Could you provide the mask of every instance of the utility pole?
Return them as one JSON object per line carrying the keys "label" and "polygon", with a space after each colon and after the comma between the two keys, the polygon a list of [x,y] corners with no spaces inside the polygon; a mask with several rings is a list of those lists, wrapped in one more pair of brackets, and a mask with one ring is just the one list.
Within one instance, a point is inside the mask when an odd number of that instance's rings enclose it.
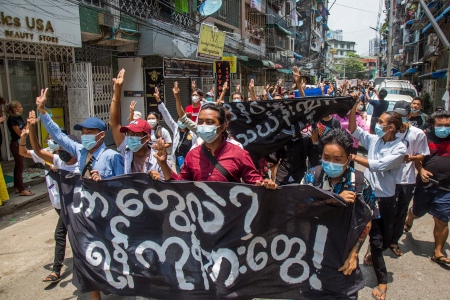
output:
{"label": "utility pole", "polygon": [[393,29],[394,7],[394,0],[390,0],[389,17],[389,24],[388,43],[388,49],[387,53],[388,57],[387,72],[387,77],[391,77],[392,61],[392,52],[393,44],[392,46],[393,37],[392,39]]}

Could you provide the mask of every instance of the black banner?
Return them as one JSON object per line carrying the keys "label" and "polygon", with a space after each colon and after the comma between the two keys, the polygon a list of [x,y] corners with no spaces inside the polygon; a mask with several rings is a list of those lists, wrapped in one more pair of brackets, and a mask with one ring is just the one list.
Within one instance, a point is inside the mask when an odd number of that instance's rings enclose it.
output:
{"label": "black banner", "polygon": [[337,114],[343,117],[346,115],[354,104],[354,100],[350,97],[307,97],[302,99],[271,101],[258,101],[235,103],[228,103],[224,105],[232,115],[232,121],[229,126],[233,135],[243,146],[250,154],[255,161],[258,159],[276,151],[281,148],[297,133],[308,125],[313,123],[330,114]]}
{"label": "black banner", "polygon": [[165,101],[164,84],[163,68],[145,68],[145,86],[146,112],[147,114],[152,111],[158,111],[158,103],[154,97],[155,87],[157,87],[159,91],[161,100],[164,104]]}
{"label": "black banner", "polygon": [[167,58],[164,58],[164,77],[173,77],[177,78],[181,77],[198,78],[202,77],[205,78],[213,78],[213,63],[197,61],[189,60],[183,60]]}
{"label": "black banner", "polygon": [[246,299],[256,297],[306,299],[346,299],[364,286],[362,274],[358,268],[348,277],[337,271],[344,263],[350,250],[371,216],[371,211],[362,201],[348,206],[340,197],[306,185],[290,185],[274,190],[244,184],[209,182],[166,182],[152,181],[147,174],[125,175],[98,182],[82,179],[64,171],[60,171],[60,189],[63,195],[62,216],[67,227],[74,258],[73,284],[81,291],[99,290],[116,294],[134,296],[138,295],[163,299]]}
{"label": "black banner", "polygon": [[[216,98],[217,98],[221,95],[225,82],[228,82],[228,86],[230,87],[231,84],[230,79],[230,62],[228,61],[217,61],[215,62],[216,72],[216,89],[215,87],[216,93]],[[229,87],[226,92],[225,97],[229,97],[230,95],[230,89]]]}

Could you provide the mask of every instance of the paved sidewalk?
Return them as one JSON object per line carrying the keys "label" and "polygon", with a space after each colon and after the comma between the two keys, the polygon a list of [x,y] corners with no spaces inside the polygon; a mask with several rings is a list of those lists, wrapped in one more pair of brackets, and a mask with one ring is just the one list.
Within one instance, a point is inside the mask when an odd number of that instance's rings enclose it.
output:
{"label": "paved sidewalk", "polygon": [[12,214],[23,209],[28,208],[28,209],[33,206],[46,201],[49,201],[48,195],[48,191],[47,186],[45,182],[37,184],[30,187],[31,191],[35,193],[33,196],[20,196],[20,194],[15,194],[14,192],[10,192],[10,200],[3,202],[3,204],[0,208],[0,218],[7,215]]}

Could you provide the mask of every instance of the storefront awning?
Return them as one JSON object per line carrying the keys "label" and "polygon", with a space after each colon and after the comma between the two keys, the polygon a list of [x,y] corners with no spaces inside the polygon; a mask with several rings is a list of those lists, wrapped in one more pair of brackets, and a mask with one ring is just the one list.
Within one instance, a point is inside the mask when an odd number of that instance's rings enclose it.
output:
{"label": "storefront awning", "polygon": [[[442,18],[450,16],[450,6],[449,6],[437,17],[435,18],[436,22],[440,21]],[[430,22],[422,31],[422,34],[425,34],[427,30],[431,28],[432,26]]]}
{"label": "storefront awning", "polygon": [[293,34],[291,32],[280,25],[276,23],[272,23],[274,24],[266,24],[266,27],[269,28],[274,28],[281,31],[282,32],[288,35],[289,35]]}
{"label": "storefront awning", "polygon": [[292,74],[293,72],[292,70],[286,69],[278,69],[276,70],[280,73],[288,74]]}
{"label": "storefront awning", "polygon": [[278,64],[274,64],[275,69],[281,69],[284,67],[282,65]]}
{"label": "storefront awning", "polygon": [[302,56],[294,52],[293,54],[296,59],[302,59]]}
{"label": "storefront awning", "polygon": [[432,74],[432,78],[434,79],[441,78],[445,78],[447,73],[447,69],[441,69],[439,70],[435,70],[437,71],[430,73]]}
{"label": "storefront awning", "polygon": [[409,74],[413,74],[417,72],[418,70],[418,68],[411,68],[407,70],[404,74],[404,75]]}
{"label": "storefront awning", "polygon": [[274,66],[273,62],[265,60],[251,59],[246,60],[248,61],[240,61],[241,64],[248,67],[260,67],[265,68],[263,67],[270,68],[274,68]]}
{"label": "storefront awning", "polygon": [[421,75],[417,78],[420,80],[427,80],[432,79],[432,73],[428,73],[428,74]]}

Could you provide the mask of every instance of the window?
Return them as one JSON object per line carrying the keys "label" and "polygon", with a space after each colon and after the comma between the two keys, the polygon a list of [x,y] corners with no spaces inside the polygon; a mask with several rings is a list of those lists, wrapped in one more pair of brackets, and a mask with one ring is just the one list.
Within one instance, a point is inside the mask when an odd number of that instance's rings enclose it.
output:
{"label": "window", "polygon": [[345,47],[344,43],[343,45],[342,43],[340,46],[341,49],[344,49]]}
{"label": "window", "polygon": [[350,50],[350,44],[348,44],[347,47],[348,50]]}
{"label": "window", "polygon": [[342,56],[344,56],[344,51],[339,51],[339,54]]}

